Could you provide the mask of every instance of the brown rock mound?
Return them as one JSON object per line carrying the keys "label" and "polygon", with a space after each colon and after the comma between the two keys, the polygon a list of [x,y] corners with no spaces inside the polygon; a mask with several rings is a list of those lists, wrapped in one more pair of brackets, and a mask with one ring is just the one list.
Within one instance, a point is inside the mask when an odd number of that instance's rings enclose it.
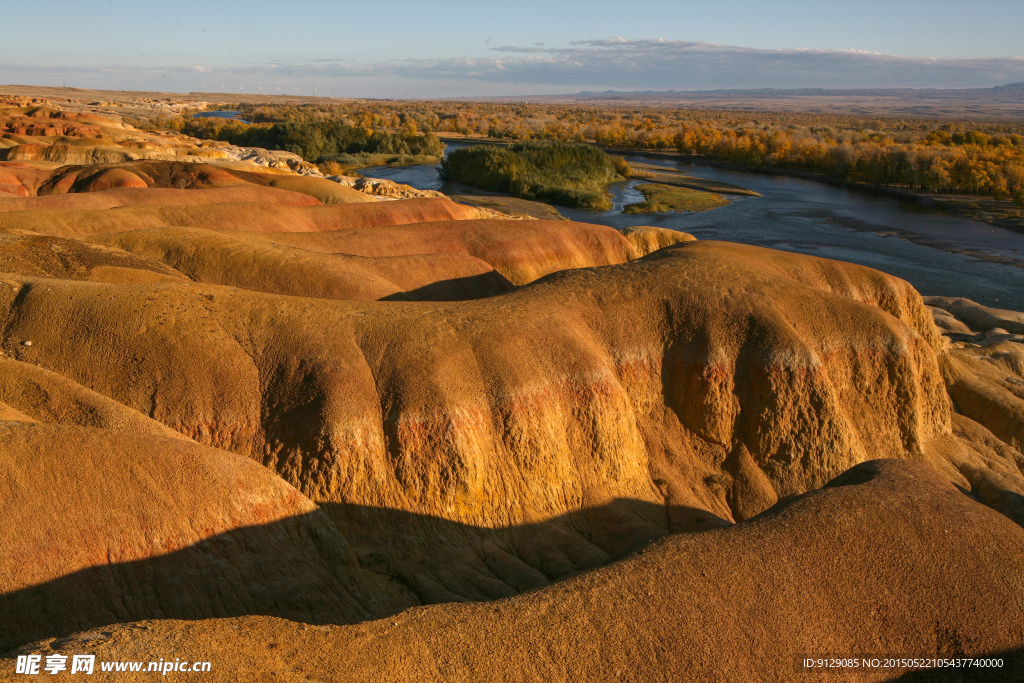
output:
{"label": "brown rock mound", "polygon": [[321,203],[344,203],[377,201],[366,194],[325,179],[285,173],[266,173],[240,170],[227,165],[200,164],[189,162],[159,161],[134,161],[118,164],[100,164],[81,166],[66,166],[56,171],[37,191],[41,195],[65,192],[87,192],[105,189],[101,179],[111,174],[131,174],[151,188],[198,189],[219,188],[237,185],[251,185],[276,188],[313,197]]}
{"label": "brown rock mound", "polygon": [[135,188],[123,188],[94,192],[55,194],[19,199],[0,199],[0,212],[9,211],[107,209],[137,205],[171,205],[188,206],[192,205],[253,203],[310,206],[320,204],[317,199],[306,194],[248,184],[241,184],[194,191],[184,189],[164,188],[141,189]]}
{"label": "brown rock mound", "polygon": [[118,430],[135,434],[180,439],[187,439],[183,435],[142,414],[56,374],[34,365],[0,356],[0,402],[23,417],[3,419],[24,419],[34,422]]}
{"label": "brown rock mound", "polygon": [[[956,410],[985,427],[1018,452],[1024,449],[1024,313],[985,307],[963,298],[927,297],[937,324],[953,342],[949,351],[943,358],[943,374]],[[1020,466],[1024,472],[1024,458],[1019,458]]]}
{"label": "brown rock mound", "polygon": [[996,328],[1003,329],[1010,333],[1024,334],[1024,313],[986,307],[978,304],[968,299],[956,297],[926,297],[926,303],[930,306],[943,310],[949,315],[956,318],[973,330],[986,331]]}
{"label": "brown rock mound", "polygon": [[693,236],[687,233],[649,226],[635,226],[620,230],[639,253],[645,254],[650,253],[658,249],[684,242],[696,240]]}
{"label": "brown rock mound", "polygon": [[[390,226],[360,227],[318,232],[238,232],[220,235],[185,229],[151,229],[98,236],[93,240],[163,262],[203,282],[240,286],[261,291],[315,296],[320,278],[307,277],[310,272],[333,274],[354,293],[345,296],[343,287],[334,298],[381,298],[388,295],[354,274],[346,275],[350,269],[373,270],[381,277],[405,281],[393,291],[406,291],[434,282],[481,276],[493,268],[501,277],[480,278],[481,291],[472,298],[509,290],[503,279],[522,285],[555,271],[623,263],[642,255],[614,229],[603,226],[559,221],[461,220]],[[370,293],[381,292],[380,296],[355,295],[355,286]]]}
{"label": "brown rock mound", "polygon": [[[163,621],[111,626],[58,641],[41,641],[17,652],[95,653],[98,660],[152,661],[161,652],[212,662],[210,674],[174,673],[181,680],[371,681],[602,681],[617,680],[802,681],[818,677],[796,667],[804,657],[893,655],[1002,658],[1002,668],[967,672],[968,680],[1014,681],[1024,676],[1024,529],[967,497],[932,469],[918,463],[881,460],[860,464],[823,488],[776,507],[753,520],[723,530],[671,536],[640,555],[549,588],[493,604],[441,605],[414,609],[380,621],[353,626],[313,626],[264,617],[195,621]],[[891,680],[898,670],[829,672],[828,680]],[[963,670],[933,671],[913,680],[965,680]],[[15,681],[10,659],[0,675]],[[139,674],[125,674],[109,680],[135,680]]]}
{"label": "brown rock mound", "polygon": [[[566,271],[500,297],[456,303],[344,302],[273,296],[229,288],[183,284],[107,285],[8,277],[29,287],[0,289],[6,353],[53,370],[208,445],[229,449],[262,462],[326,508],[370,568],[402,579],[424,601],[503,596],[591,567],[669,531],[703,530],[753,516],[781,498],[818,487],[841,471],[873,456],[931,460],[949,479],[991,501],[1013,501],[1022,478],[1012,450],[979,426],[969,448],[954,428],[939,362],[943,345],[917,293],[904,282],[867,268],[728,243],[687,242],[625,265]],[[540,532],[482,536],[471,529],[511,527],[559,518]],[[66,340],[92,338],[103,344],[82,346]],[[395,519],[409,512],[422,522]]]}
{"label": "brown rock mound", "polygon": [[476,210],[441,198],[426,198],[381,202],[355,203],[327,206],[294,206],[275,204],[236,204],[127,206],[114,210],[59,210],[11,211],[0,213],[0,232],[25,231],[55,236],[76,237],[161,227],[191,227],[220,230],[284,232],[310,232],[477,218]]}
{"label": "brown rock mound", "polygon": [[127,163],[113,164],[69,165],[56,170],[52,175],[38,190],[39,195],[59,194],[66,192],[88,192],[93,182],[109,173],[130,173],[143,181],[149,188],[203,189],[246,184],[246,180],[240,178],[228,169],[209,164],[199,164],[187,162],[140,161]]}
{"label": "brown rock mound", "polygon": [[949,393],[958,411],[984,426],[1009,445],[1019,451],[1024,450],[1024,374],[1019,369],[1024,363],[1024,344],[1010,342],[987,347],[983,349],[966,347],[954,351],[944,359],[943,369]]}
{"label": "brown rock mound", "polygon": [[17,161],[45,161],[63,164],[74,164],[81,165],[118,163],[127,161],[137,158],[137,154],[116,145],[91,145],[87,146],[67,144],[38,144],[25,143],[5,149],[0,149],[0,157],[6,160]]}
{"label": "brown rock mound", "polygon": [[[931,313],[908,283],[858,266],[737,245],[695,242],[686,234],[646,227],[624,231],[564,221],[481,220],[481,211],[440,198],[380,201],[324,179],[252,170],[252,165],[178,162],[227,152],[48,110],[11,112],[2,155],[63,160],[149,160],[60,167],[54,162],[0,162],[0,406],[0,549],[0,646],[138,618],[205,619],[251,615],[239,622],[170,622],[150,632],[162,642],[234,642],[253,667],[270,655],[245,640],[250,624],[289,644],[314,668],[297,670],[287,649],[267,672],[324,679],[318,662],[351,663],[338,677],[376,675],[373,666],[390,665],[397,676],[460,679],[482,670],[469,634],[496,641],[486,674],[558,679],[675,678],[719,668],[731,679],[776,679],[793,647],[972,653],[1020,646],[1020,529],[968,499],[968,495],[1024,524],[1023,346],[1012,312],[988,311],[983,321],[964,301],[931,301]],[[417,610],[387,622],[314,641],[299,627],[254,614],[329,625],[381,617],[417,604],[503,598],[544,589],[498,604]],[[420,649],[445,652],[435,672],[390,663]],[[877,456],[902,460],[853,470],[838,486],[791,502],[858,463]],[[582,577],[670,533],[693,531],[666,541],[649,554]],[[724,666],[705,653],[718,651],[736,660]]]}
{"label": "brown rock mound", "polygon": [[327,179],[308,176],[290,175],[276,175],[261,173],[238,171],[231,171],[235,176],[253,184],[277,188],[293,192],[305,194],[314,197],[324,204],[340,204],[358,202],[373,202],[378,200],[369,194]]}
{"label": "brown rock mound", "polygon": [[[204,447],[182,439],[139,435],[126,432],[21,422],[0,422],[0,548],[0,650],[32,638],[65,633],[99,624],[131,620],[142,614],[198,618],[228,614],[270,613],[305,618],[316,615],[344,622],[389,612],[387,602],[403,595],[382,578],[359,569],[337,532],[305,497],[257,464],[239,456]],[[347,591],[359,588],[359,598]],[[259,532],[270,525],[274,533]]]}
{"label": "brown rock mound", "polygon": [[0,166],[0,193],[4,193],[4,195],[8,195],[20,197],[25,197],[29,196],[28,189],[23,186],[18,178],[15,174],[5,170]]}
{"label": "brown rock mound", "polygon": [[48,180],[52,173],[52,169],[39,168],[32,165],[19,162],[8,162],[0,161],[0,169],[5,187],[0,189],[4,189],[7,193],[20,197],[33,196],[40,185]]}
{"label": "brown rock mound", "polygon": [[[225,233],[189,228],[162,228],[105,235],[95,239],[103,244],[118,247],[144,259],[161,262],[199,282],[226,285],[260,292],[329,299],[356,300],[396,299],[460,300],[490,296],[512,290],[512,284],[488,263],[467,253],[464,243],[462,253],[417,253],[377,257],[314,251],[259,240],[247,233]],[[378,243],[387,245],[390,230],[376,227]],[[549,248],[542,235],[533,235],[535,242]],[[457,236],[450,241],[457,245]]]}
{"label": "brown rock mound", "polygon": [[[23,275],[64,279],[120,282],[187,281],[187,277],[170,267],[156,260],[143,258],[119,249],[64,238],[36,235],[13,235],[0,233],[0,272],[15,273]],[[16,283],[0,283],[0,287],[21,287]]]}
{"label": "brown rock mound", "polygon": [[94,192],[118,188],[148,188],[149,186],[142,178],[128,170],[120,169],[109,169],[90,178],[78,191],[83,192]]}
{"label": "brown rock mound", "polygon": [[184,158],[190,161],[203,158],[228,158],[228,153],[187,137],[156,132],[142,132],[113,119],[88,114],[68,112],[49,107],[0,107],[0,160],[46,161],[64,164],[110,164],[142,159],[174,160]]}

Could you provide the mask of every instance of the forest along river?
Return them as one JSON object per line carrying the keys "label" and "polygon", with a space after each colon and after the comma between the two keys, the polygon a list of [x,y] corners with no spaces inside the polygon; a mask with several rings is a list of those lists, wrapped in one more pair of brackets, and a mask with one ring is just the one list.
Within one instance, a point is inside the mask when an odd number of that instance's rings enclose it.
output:
{"label": "forest along river", "polygon": [[[690,233],[699,239],[733,241],[863,264],[905,279],[925,295],[962,296],[991,307],[1024,311],[1024,235],[920,206],[914,202],[837,187],[809,180],[729,170],[637,156],[625,158],[631,162],[663,165],[699,177],[731,183],[761,193],[764,197],[733,196],[731,205],[701,213],[621,214],[622,205],[643,200],[633,186],[644,181],[632,180],[612,186],[614,209],[606,212],[593,212],[557,207],[561,214],[575,221],[603,224],[618,228],[636,225],[652,225]],[[376,167],[359,170],[368,177],[384,178],[416,187],[444,191],[435,164],[394,168]],[[448,151],[469,145],[448,143]]]}
{"label": "forest along river", "polygon": [[218,111],[214,111],[194,113],[192,117],[201,118],[214,118],[235,119],[244,123],[252,123],[241,118],[241,111],[237,111],[220,110]]}

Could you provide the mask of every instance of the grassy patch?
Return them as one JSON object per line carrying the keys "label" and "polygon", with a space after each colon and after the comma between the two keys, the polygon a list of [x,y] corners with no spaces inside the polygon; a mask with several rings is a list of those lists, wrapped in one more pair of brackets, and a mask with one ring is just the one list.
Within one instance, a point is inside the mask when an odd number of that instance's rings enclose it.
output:
{"label": "grassy patch", "polygon": [[501,192],[524,199],[545,201],[564,206],[592,210],[607,210],[611,208],[611,199],[604,189],[608,184],[623,179],[616,171],[611,157],[601,150],[585,144],[554,142],[525,142],[504,147],[481,145],[452,151],[442,165],[442,176],[449,181],[456,181],[472,187],[495,192]]}
{"label": "grassy patch", "polygon": [[631,165],[629,177],[648,180],[655,183],[693,189],[707,192],[733,194],[758,197],[763,195],[730,183],[691,176],[675,170],[668,170],[664,172],[656,172],[649,169],[658,169],[657,166],[645,164]]}
{"label": "grassy patch", "polygon": [[631,204],[624,207],[623,213],[653,213],[687,211],[704,211],[727,205],[731,202],[722,195],[703,191],[661,184],[643,184],[635,186],[645,197],[645,202]]}
{"label": "grassy patch", "polygon": [[337,154],[320,161],[317,166],[326,175],[355,175],[349,171],[372,166],[388,166],[395,167],[402,166],[434,164],[441,160],[441,156],[401,154],[371,153],[353,153],[349,154]]}
{"label": "grassy patch", "polygon": [[683,171],[662,165],[643,163],[633,162],[629,164],[631,174],[637,173],[639,171],[652,171],[660,173],[665,173],[684,176],[688,176],[691,175]]}

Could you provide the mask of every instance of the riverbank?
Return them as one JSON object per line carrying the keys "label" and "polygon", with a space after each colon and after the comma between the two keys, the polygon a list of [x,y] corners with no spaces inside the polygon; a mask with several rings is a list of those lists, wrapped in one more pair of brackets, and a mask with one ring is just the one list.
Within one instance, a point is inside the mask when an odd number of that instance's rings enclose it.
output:
{"label": "riverbank", "polygon": [[[957,217],[966,218],[1024,234],[1024,214],[1009,200],[999,200],[983,196],[921,193],[904,189],[840,180],[806,170],[789,168],[748,168],[741,165],[723,162],[711,157],[650,150],[597,146],[609,154],[636,156],[699,164],[730,170],[805,179],[840,187],[912,201],[924,206],[936,209]],[[499,145],[512,144],[508,141],[468,136],[440,136],[441,142],[452,142]]]}
{"label": "riverbank", "polygon": [[[597,213],[581,210],[558,208],[560,214],[572,221],[602,224],[621,229],[645,224],[689,233],[702,240],[720,240],[743,243],[861,264],[904,278],[925,295],[964,296],[987,306],[1024,311],[1024,235],[877,193],[861,192],[811,180],[717,168],[711,165],[690,166],[663,161],[650,161],[710,181],[745,187],[764,196],[760,198],[737,196],[731,204],[711,211],[687,213],[625,214],[622,207],[645,199],[634,187],[639,181],[622,182],[612,186],[613,210]],[[380,167],[363,171],[368,175],[451,195],[488,194],[478,191],[462,191],[444,184],[433,165],[398,168]],[[463,139],[449,141],[449,151],[475,141]],[[627,157],[626,161],[632,165],[645,163],[644,157]]]}
{"label": "riverbank", "polygon": [[759,193],[733,184],[696,177],[680,171],[656,165],[626,162],[622,157],[609,155],[589,144],[532,142],[508,145],[464,138],[457,141],[448,138],[447,143],[459,146],[450,152],[441,168],[446,184],[458,184],[570,208],[581,208],[598,212],[612,210],[610,187],[632,180],[649,181],[645,184],[635,186],[642,199],[621,208],[628,213],[659,213],[685,211],[704,211],[726,205],[730,202],[724,195],[761,197]]}
{"label": "riverbank", "polygon": [[742,196],[761,197],[761,194],[737,185],[698,177],[676,170],[653,164],[642,164],[632,163],[628,165],[630,179],[647,180],[656,183],[694,190],[707,193],[718,193]]}
{"label": "riverbank", "polygon": [[1024,234],[1024,214],[1008,200],[996,200],[991,197],[968,195],[934,194],[914,192],[910,190],[835,179],[822,174],[791,168],[748,168],[741,165],[724,162],[705,156],[658,152],[647,150],[619,148],[603,148],[607,153],[670,160],[677,162],[699,164],[729,170],[806,179],[831,185],[915,202],[921,205],[939,210],[952,215],[985,223]]}
{"label": "riverbank", "polygon": [[318,168],[326,175],[338,174],[349,175],[356,173],[361,169],[380,166],[395,167],[435,164],[441,161],[442,156],[429,155],[397,154],[362,152],[357,153],[333,155],[331,158],[317,164]]}
{"label": "riverbank", "polygon": [[996,200],[992,197],[981,196],[920,193],[904,189],[835,179],[824,175],[797,169],[750,169],[738,165],[724,163],[696,155],[676,155],[676,160],[688,163],[697,163],[732,170],[800,178],[860,191],[883,195],[910,201],[960,217],[978,221],[1024,234],[1024,214],[1008,200]]}

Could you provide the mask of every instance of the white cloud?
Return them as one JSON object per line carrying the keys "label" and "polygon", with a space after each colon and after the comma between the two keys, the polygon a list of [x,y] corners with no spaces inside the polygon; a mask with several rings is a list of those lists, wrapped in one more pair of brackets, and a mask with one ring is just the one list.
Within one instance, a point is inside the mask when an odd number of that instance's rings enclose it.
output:
{"label": "white cloud", "polygon": [[631,39],[616,37],[569,42],[565,48],[540,45],[491,47],[492,57],[378,61],[324,60],[225,67],[208,66],[155,68],[115,66],[103,69],[80,67],[34,67],[14,64],[0,65],[0,81],[66,82],[87,87],[153,87],[195,90],[199,84],[193,82],[200,72],[204,79],[259,82],[293,88],[334,85],[354,95],[412,97],[488,94],[536,94],[582,90],[696,90],[738,88],[986,87],[1024,80],[1024,58],[950,59],[889,55],[857,50],[778,49],[772,50],[713,44],[701,41],[669,41],[662,39]]}

